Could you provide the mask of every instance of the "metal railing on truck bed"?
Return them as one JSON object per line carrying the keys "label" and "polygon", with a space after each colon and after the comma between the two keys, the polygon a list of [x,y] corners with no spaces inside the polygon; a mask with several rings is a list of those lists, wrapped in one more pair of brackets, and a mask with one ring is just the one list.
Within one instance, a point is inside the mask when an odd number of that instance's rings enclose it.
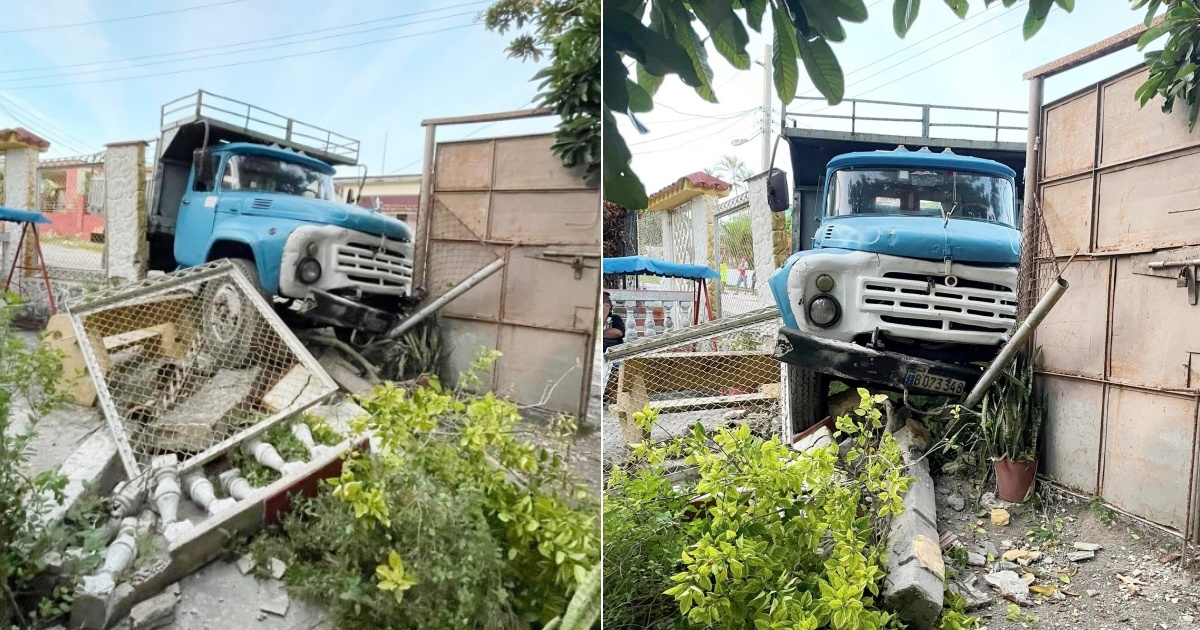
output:
{"label": "metal railing on truck bed", "polygon": [[206,119],[211,125],[269,140],[286,147],[304,152],[332,164],[357,165],[360,147],[360,141],[248,104],[201,90],[167,103],[161,107],[161,131],[165,132]]}
{"label": "metal railing on truck bed", "polygon": [[[810,103],[797,103],[784,111],[784,126],[796,126],[800,119],[831,119],[849,121],[851,134],[863,131],[859,122],[886,123],[899,123],[911,130],[919,123],[921,129],[920,138],[934,138],[934,129],[985,129],[995,142],[1000,142],[1002,132],[1023,136],[1027,129],[1026,120],[1028,112],[1016,110],[933,105],[859,99],[846,99],[837,106],[826,106],[819,109],[812,109],[810,104],[825,104],[824,97],[797,97],[796,101],[806,101]],[[891,108],[903,108],[905,113],[894,115],[877,113],[865,115],[858,110],[863,106],[876,111]],[[840,107],[844,113],[845,105],[849,107],[849,114],[832,111]]]}

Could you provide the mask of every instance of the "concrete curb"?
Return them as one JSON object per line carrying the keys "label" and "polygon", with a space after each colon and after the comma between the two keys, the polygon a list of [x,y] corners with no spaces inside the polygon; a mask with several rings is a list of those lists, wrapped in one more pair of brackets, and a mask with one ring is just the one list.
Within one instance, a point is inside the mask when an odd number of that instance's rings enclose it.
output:
{"label": "concrete curb", "polygon": [[905,511],[892,519],[888,535],[888,572],[883,591],[883,604],[920,630],[928,630],[934,627],[944,605],[944,584],[945,570],[937,533],[936,494],[927,459],[914,463],[924,453],[926,446],[908,425],[893,433],[899,444],[903,461],[908,467],[907,472],[914,480],[903,500]]}

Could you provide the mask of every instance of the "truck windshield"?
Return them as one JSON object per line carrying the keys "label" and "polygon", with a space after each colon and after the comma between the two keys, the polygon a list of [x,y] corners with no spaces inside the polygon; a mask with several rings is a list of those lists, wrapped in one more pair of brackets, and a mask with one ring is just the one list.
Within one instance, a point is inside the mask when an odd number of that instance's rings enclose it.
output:
{"label": "truck windshield", "polygon": [[332,199],[333,188],[331,176],[306,166],[272,157],[252,154],[235,154],[230,158],[222,183],[223,188],[227,190],[246,190],[300,196],[328,200]]}
{"label": "truck windshield", "polygon": [[939,170],[862,168],[840,170],[834,173],[829,184],[826,211],[827,216],[865,215],[920,216],[981,220],[1015,226],[1014,206],[1015,198],[1012,182],[1004,178],[982,174]]}

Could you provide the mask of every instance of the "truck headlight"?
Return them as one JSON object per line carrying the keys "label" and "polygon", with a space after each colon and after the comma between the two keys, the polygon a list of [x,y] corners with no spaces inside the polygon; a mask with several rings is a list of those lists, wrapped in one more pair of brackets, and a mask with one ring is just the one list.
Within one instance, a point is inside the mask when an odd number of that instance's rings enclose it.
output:
{"label": "truck headlight", "polygon": [[809,302],[808,311],[808,315],[811,322],[820,327],[829,327],[836,323],[840,317],[840,307],[837,301],[833,297],[826,295],[821,295],[814,298]]}
{"label": "truck headlight", "polygon": [[320,278],[322,271],[320,263],[312,258],[304,258],[298,265],[296,274],[299,281],[305,284],[313,284]]}

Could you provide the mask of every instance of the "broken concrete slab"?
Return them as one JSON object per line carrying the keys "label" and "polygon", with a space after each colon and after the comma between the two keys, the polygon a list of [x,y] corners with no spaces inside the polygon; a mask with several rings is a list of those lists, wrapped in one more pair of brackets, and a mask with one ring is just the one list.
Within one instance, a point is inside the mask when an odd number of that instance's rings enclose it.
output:
{"label": "broken concrete slab", "polygon": [[981,567],[986,566],[987,562],[986,557],[982,554],[972,551],[968,551],[968,565],[972,566]]}
{"label": "broken concrete slab", "polygon": [[60,466],[59,471],[68,481],[62,492],[62,500],[46,514],[47,522],[57,523],[63,519],[67,512],[80,498],[89,487],[102,494],[108,493],[116,485],[122,474],[116,442],[108,431],[101,429],[91,434]]}
{"label": "broken concrete slab", "polygon": [[223,370],[210,379],[194,394],[166,413],[151,425],[153,440],[158,449],[170,452],[199,452],[218,442],[225,432],[221,427],[231,413],[240,406],[250,394],[261,370],[257,368],[240,370]]}
{"label": "broken concrete slab", "polygon": [[1072,562],[1080,562],[1093,559],[1095,558],[1095,551],[1077,551],[1075,552],[1071,552],[1066,555],[1067,559]]}
{"label": "broken concrete slab", "polygon": [[351,422],[360,417],[369,413],[360,406],[350,401],[342,401],[332,405],[322,405],[312,408],[309,413],[326,423],[334,432],[340,435],[347,436],[351,434]]}
{"label": "broken concrete slab", "polygon": [[271,558],[269,562],[271,576],[275,579],[282,579],[288,567],[288,565],[282,561],[276,558]]}
{"label": "broken concrete slab", "polygon": [[1029,588],[1027,583],[1016,573],[1012,571],[1000,571],[983,576],[985,580],[994,587],[1005,597],[1012,597],[1020,601],[1029,601]]}
{"label": "broken concrete slab", "polygon": [[303,403],[322,396],[318,382],[314,380],[312,373],[303,364],[297,363],[263,396],[262,403],[263,407],[274,413],[286,410],[294,405]]}
{"label": "broken concrete slab", "polygon": [[180,600],[179,584],[174,584],[164,592],[148,599],[134,606],[130,612],[131,630],[154,630],[168,626],[174,621],[176,608]]}
{"label": "broken concrete slab", "polygon": [[[283,617],[261,611],[262,604],[286,596],[284,586],[280,582],[259,580],[251,576],[242,575],[234,563],[216,560],[181,581],[183,593],[172,630],[238,630],[242,629],[265,630],[330,630],[334,627],[321,607],[301,599],[289,600]],[[204,611],[194,616],[190,611]]]}
{"label": "broken concrete slab", "polygon": [[260,605],[260,610],[267,613],[282,617],[286,616],[290,603],[289,597],[284,594],[267,601]]}
{"label": "broken concrete slab", "polygon": [[369,380],[359,375],[357,369],[344,359],[334,353],[326,353],[318,361],[321,366],[341,389],[353,395],[363,394],[371,390],[376,386]]}
{"label": "broken concrete slab", "polygon": [[1101,545],[1094,543],[1079,542],[1075,542],[1073,545],[1074,549],[1081,551],[1088,551],[1093,552],[1098,551],[1102,549]]}
{"label": "broken concrete slab", "polygon": [[914,434],[910,426],[904,426],[894,434],[909,475],[913,481],[903,499],[905,511],[893,518],[889,531],[888,574],[884,582],[883,604],[920,630],[933,628],[940,614],[944,599],[944,562],[938,542],[939,538],[936,527],[936,491],[926,460],[921,459],[924,449],[919,436]]}

